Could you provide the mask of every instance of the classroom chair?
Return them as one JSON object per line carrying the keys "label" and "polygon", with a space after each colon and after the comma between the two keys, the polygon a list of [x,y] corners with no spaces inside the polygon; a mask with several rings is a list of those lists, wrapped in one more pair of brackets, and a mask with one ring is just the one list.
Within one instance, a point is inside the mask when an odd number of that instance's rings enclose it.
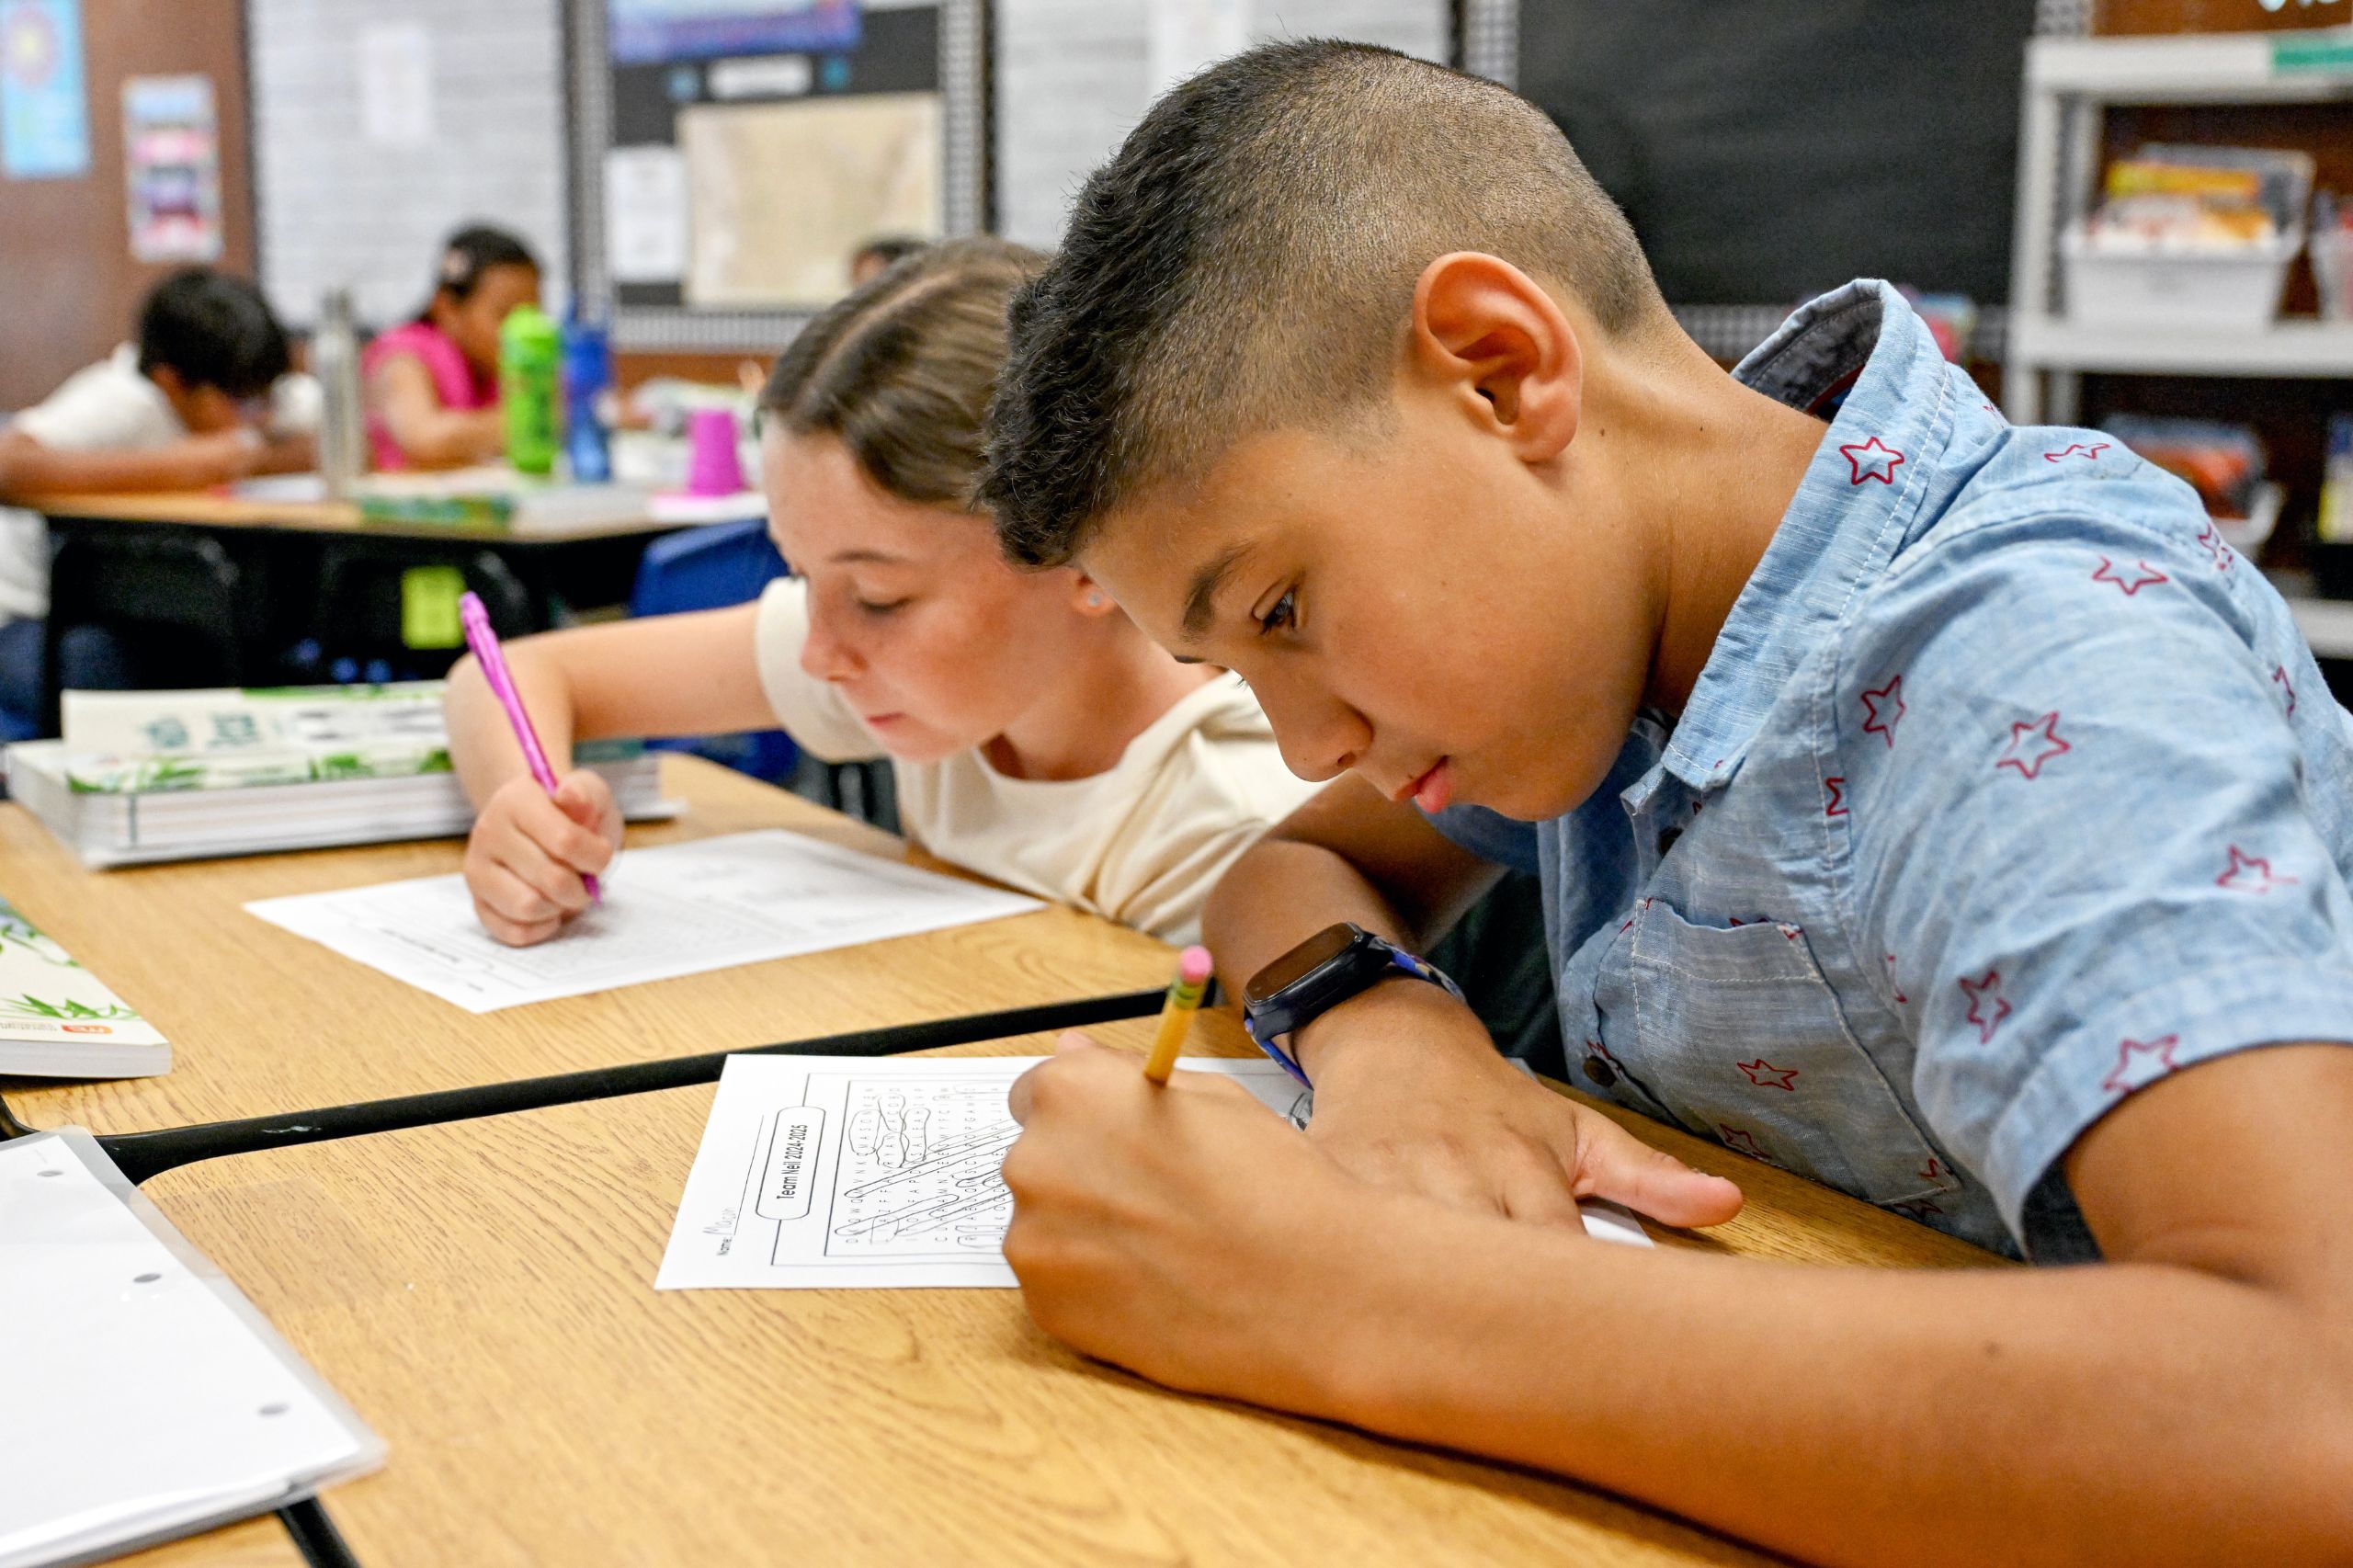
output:
{"label": "classroom chair", "polygon": [[353,549],[337,542],[325,549],[318,567],[315,662],[331,674],[338,666],[376,671],[395,679],[440,678],[463,651],[462,642],[448,641],[430,647],[413,646],[404,608],[408,573],[420,567],[456,567],[467,588],[482,597],[494,628],[502,637],[522,636],[543,627],[529,590],[500,555],[485,549],[460,557],[423,562],[374,548]]}
{"label": "classroom chair", "polygon": [[150,532],[94,538],[74,534],[52,537],[51,608],[45,623],[40,720],[42,734],[59,733],[62,698],[76,642],[86,645],[93,631],[109,637],[126,670],[120,683],[146,685],[153,676],[176,687],[245,684],[251,677],[246,666],[244,631],[256,608],[244,573],[216,540],[158,528]]}

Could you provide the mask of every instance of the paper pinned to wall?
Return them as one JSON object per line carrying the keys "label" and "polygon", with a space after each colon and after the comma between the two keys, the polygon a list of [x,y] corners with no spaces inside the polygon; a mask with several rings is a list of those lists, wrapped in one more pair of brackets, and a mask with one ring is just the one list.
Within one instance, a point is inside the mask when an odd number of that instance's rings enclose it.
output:
{"label": "paper pinned to wall", "polygon": [[88,175],[92,163],[80,0],[0,0],[0,173],[11,178],[73,178]]}
{"label": "paper pinned to wall", "polygon": [[385,147],[420,147],[431,144],[437,133],[432,34],[422,22],[374,23],[360,28],[358,39],[360,115],[364,141]]}
{"label": "paper pinned to wall", "polygon": [[[656,1281],[656,1289],[1012,1287],[1017,1283],[1001,1251],[1012,1201],[999,1173],[1018,1131],[1006,1106],[1011,1084],[1042,1057],[844,1059],[792,1055],[732,1056],[726,1063]],[[1303,1128],[1312,1111],[1312,1097],[1269,1060],[1186,1058],[1179,1068],[1233,1077],[1274,1112]],[[1639,1247],[1652,1244],[1637,1220],[1607,1205],[1580,1206],[1589,1237]]]}
{"label": "paper pinned to wall", "polygon": [[1148,17],[1148,64],[1151,93],[1155,97],[1210,63],[1243,51],[1250,42],[1248,0],[1151,0]]}
{"label": "paper pinned to wall", "polygon": [[612,149],[605,158],[605,227],[608,268],[613,280],[620,283],[672,283],[685,277],[689,260],[689,226],[686,158],[676,147],[657,144]]}
{"label": "paper pinned to wall", "polygon": [[709,307],[813,307],[828,303],[847,291],[848,257],[861,242],[880,233],[935,237],[943,233],[943,138],[940,98],[933,93],[890,93],[763,104],[689,107],[678,115],[678,143],[687,160],[691,238],[686,292],[688,304]]}
{"label": "paper pinned to wall", "polygon": [[122,87],[130,244],[134,259],[147,263],[218,262],[223,248],[219,150],[213,85],[204,74],[127,77]]}

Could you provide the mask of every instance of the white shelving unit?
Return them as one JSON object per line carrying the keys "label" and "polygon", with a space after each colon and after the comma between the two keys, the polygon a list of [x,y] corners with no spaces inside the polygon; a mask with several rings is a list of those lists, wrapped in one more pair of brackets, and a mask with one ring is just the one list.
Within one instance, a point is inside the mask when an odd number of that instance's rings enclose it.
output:
{"label": "white shelving unit", "polygon": [[2070,422],[2078,417],[2079,377],[2084,371],[2228,376],[2353,378],[2353,324],[2288,319],[2258,331],[2227,334],[2079,326],[2067,320],[2056,286],[2056,236],[2090,210],[2097,179],[2098,115],[2119,105],[2287,104],[2353,99],[2353,27],[2306,31],[2125,38],[2039,38],[2029,42],[2021,126],[2009,340],[2005,360],[2003,400],[2007,415],[2018,423]]}
{"label": "white shelving unit", "polygon": [[[2353,324],[2290,318],[2252,332],[2227,332],[2082,325],[2068,320],[2057,288],[2056,237],[2090,210],[2097,193],[2099,114],[2109,106],[2310,103],[2353,99],[2353,27],[2307,31],[2111,38],[2037,38],[2029,43],[2023,98],[2011,304],[2002,390],[2006,413],[2015,423],[2071,423],[2079,417],[2080,377],[2084,371],[2230,377],[2353,378]],[[2284,584],[2300,629],[2316,655],[2353,660],[2353,602],[2318,599]]]}

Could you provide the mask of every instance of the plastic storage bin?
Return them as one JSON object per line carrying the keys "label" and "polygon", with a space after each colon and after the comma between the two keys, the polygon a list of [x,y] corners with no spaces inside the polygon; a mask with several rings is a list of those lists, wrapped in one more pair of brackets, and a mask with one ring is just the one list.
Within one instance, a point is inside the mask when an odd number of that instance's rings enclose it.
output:
{"label": "plastic storage bin", "polygon": [[2276,320],[2289,267],[2304,243],[2301,227],[2263,244],[2242,249],[2120,251],[2094,245],[2080,229],[2063,235],[2061,244],[2068,320],[2076,324],[2100,326],[2144,326],[2261,330]]}

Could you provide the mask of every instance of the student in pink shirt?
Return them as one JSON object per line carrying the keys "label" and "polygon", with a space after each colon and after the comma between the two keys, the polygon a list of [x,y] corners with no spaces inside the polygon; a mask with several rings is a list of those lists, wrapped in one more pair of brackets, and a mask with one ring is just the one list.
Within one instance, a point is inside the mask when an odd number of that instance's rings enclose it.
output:
{"label": "student in pink shirt", "polygon": [[373,339],[362,358],[374,467],[381,471],[457,467],[495,459],[504,451],[504,433],[498,415],[498,331],[507,313],[520,304],[539,302],[541,274],[538,261],[520,239],[492,226],[469,226],[451,236],[444,248],[434,291],[418,317]]}

